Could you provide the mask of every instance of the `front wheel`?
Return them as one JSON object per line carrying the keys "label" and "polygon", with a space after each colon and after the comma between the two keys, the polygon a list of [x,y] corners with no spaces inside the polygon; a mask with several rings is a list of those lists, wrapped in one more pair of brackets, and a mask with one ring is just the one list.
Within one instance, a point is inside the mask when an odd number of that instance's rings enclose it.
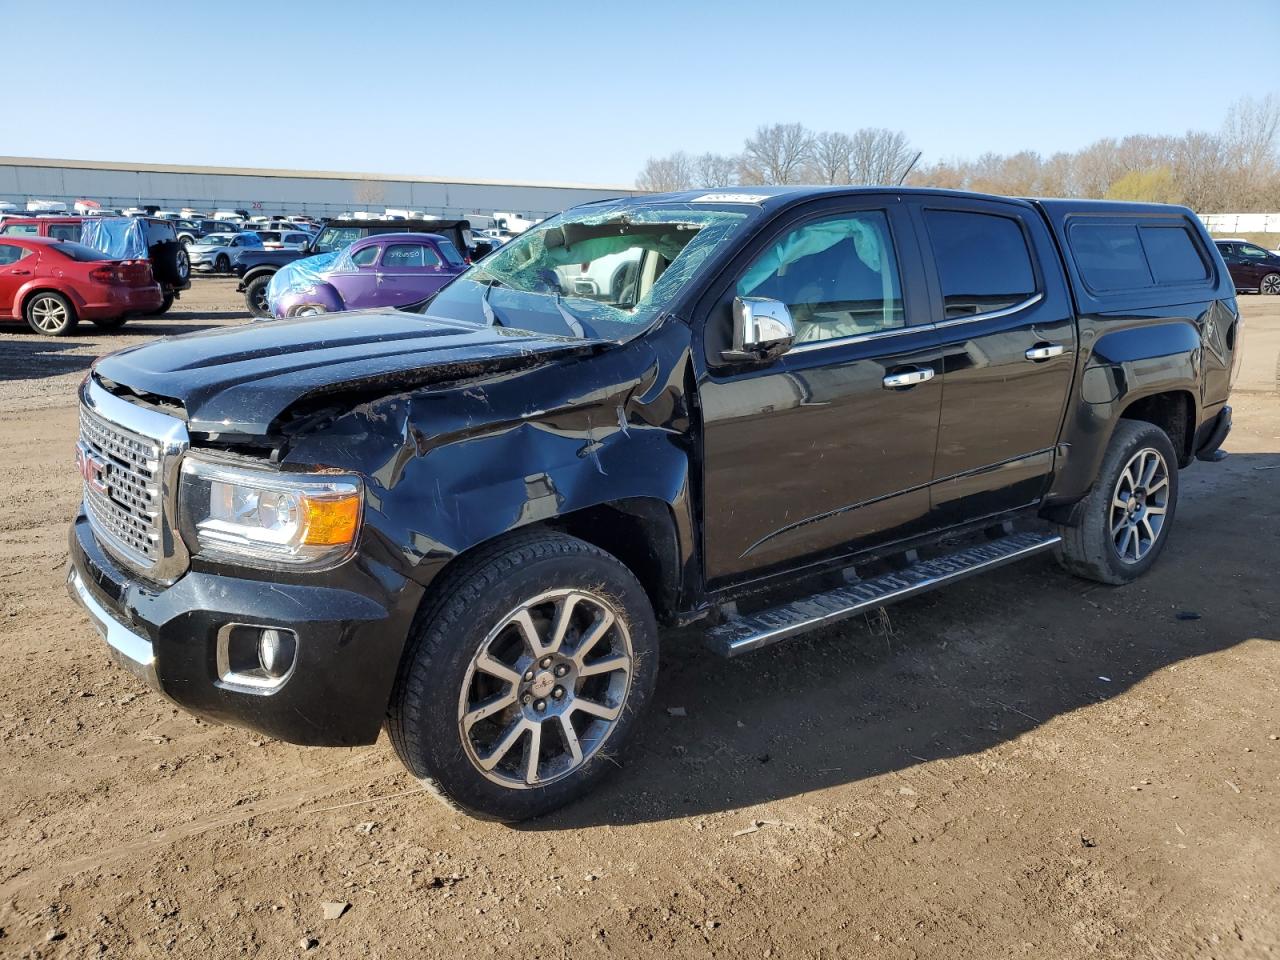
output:
{"label": "front wheel", "polygon": [[1280,273],[1270,273],[1263,277],[1260,283],[1260,293],[1267,295],[1280,295]]}
{"label": "front wheel", "polygon": [[633,574],[614,557],[581,540],[554,532],[514,537],[461,562],[439,585],[417,618],[389,709],[388,730],[395,750],[408,769],[447,802],[475,816],[509,822],[549,813],[589,791],[614,765],[653,692],[657,668],[658,632],[649,600]]}
{"label": "front wheel", "polygon": [[126,313],[118,316],[106,318],[94,318],[90,321],[98,328],[105,331],[113,331],[119,329],[125,325],[130,317]]}
{"label": "front wheel", "polygon": [[230,271],[230,263],[229,258],[225,255],[219,255],[215,260],[214,270],[219,273],[226,273]]}
{"label": "front wheel", "polygon": [[1084,578],[1110,584],[1124,584],[1149,571],[1166,544],[1176,510],[1178,491],[1177,455],[1167,434],[1160,427],[1143,421],[1121,420],[1117,425],[1091,493],[1073,509],[1069,523],[1058,528],[1063,539],[1058,559],[1069,572]]}

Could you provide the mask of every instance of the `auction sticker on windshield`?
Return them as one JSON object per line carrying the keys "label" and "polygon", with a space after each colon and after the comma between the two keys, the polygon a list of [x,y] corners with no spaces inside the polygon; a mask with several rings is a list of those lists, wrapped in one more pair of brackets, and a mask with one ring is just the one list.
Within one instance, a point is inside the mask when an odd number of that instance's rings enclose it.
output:
{"label": "auction sticker on windshield", "polygon": [[739,193],[711,193],[694,198],[689,202],[758,204],[768,199],[768,195],[763,195]]}

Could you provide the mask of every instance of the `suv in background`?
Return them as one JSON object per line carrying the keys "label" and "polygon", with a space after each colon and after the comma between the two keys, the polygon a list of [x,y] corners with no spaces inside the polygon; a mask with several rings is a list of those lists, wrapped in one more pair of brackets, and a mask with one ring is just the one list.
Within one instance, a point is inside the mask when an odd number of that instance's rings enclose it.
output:
{"label": "suv in background", "polygon": [[250,231],[224,231],[209,234],[188,248],[193,270],[204,272],[228,273],[232,271],[242,254],[249,251],[258,252],[264,250],[264,243],[257,233]]}
{"label": "suv in background", "polygon": [[298,228],[286,229],[254,229],[253,231],[261,240],[265,250],[278,250],[301,251],[306,249],[312,240],[312,234]]}
{"label": "suv in background", "polygon": [[[7,218],[0,227],[0,235],[17,236],[37,236],[73,242],[82,242],[83,224],[89,221],[104,237],[109,231],[105,225],[112,221],[136,221],[142,233],[155,280],[160,284],[163,295],[161,306],[150,313],[156,315],[166,313],[181,293],[190,287],[191,265],[186,246],[179,241],[176,230],[177,221],[143,216],[127,217],[80,216]],[[93,247],[118,259],[124,259],[119,252],[88,243]]]}
{"label": "suv in background", "polygon": [[224,221],[220,221],[204,218],[195,218],[191,219],[183,219],[176,221],[178,235],[180,242],[188,246],[213,233],[228,232],[230,226]]}
{"label": "suv in background", "polygon": [[1235,238],[1215,239],[1215,244],[1222,256],[1237,290],[1270,295],[1280,295],[1280,255],[1248,241]]}

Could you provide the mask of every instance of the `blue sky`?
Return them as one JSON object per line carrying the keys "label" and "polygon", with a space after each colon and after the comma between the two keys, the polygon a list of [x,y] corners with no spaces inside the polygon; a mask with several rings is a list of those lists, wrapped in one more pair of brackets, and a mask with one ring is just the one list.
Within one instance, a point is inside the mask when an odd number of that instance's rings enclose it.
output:
{"label": "blue sky", "polygon": [[1214,4],[1163,0],[1147,2],[815,2],[808,0],[610,3],[495,0],[453,3],[197,0],[157,3],[0,0],[4,74],[20,93],[0,108],[0,155],[338,170],[628,185],[647,156],[678,150],[733,152],[759,123],[799,121],[818,130],[881,126],[903,130],[928,161],[998,151],[1075,149],[1103,136],[1217,129],[1235,97],[1280,90],[1274,51],[1280,43],[1280,5],[1254,0],[1265,14],[1241,31]]}

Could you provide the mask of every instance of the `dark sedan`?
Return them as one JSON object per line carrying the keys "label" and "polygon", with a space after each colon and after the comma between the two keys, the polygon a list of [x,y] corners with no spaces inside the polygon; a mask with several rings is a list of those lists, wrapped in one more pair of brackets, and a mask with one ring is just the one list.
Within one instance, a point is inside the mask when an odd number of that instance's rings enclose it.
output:
{"label": "dark sedan", "polygon": [[1255,292],[1270,295],[1280,295],[1280,255],[1244,240],[1225,239],[1214,241],[1226,264],[1237,291]]}

